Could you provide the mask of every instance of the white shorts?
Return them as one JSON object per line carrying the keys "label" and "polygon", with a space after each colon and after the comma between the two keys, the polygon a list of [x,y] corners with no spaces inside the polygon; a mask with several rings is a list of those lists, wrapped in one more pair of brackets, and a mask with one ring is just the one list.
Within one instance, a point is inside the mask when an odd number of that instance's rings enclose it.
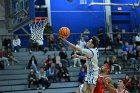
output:
{"label": "white shorts", "polygon": [[89,75],[86,75],[85,80],[85,82],[89,83],[87,84],[91,84],[95,86],[96,86],[96,82],[98,78],[98,71],[94,71],[96,72],[89,73]]}

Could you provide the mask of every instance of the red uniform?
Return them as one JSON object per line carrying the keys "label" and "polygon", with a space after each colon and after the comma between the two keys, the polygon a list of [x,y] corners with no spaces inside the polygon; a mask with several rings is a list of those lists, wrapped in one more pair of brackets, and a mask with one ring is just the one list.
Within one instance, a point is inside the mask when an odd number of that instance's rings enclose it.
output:
{"label": "red uniform", "polygon": [[104,80],[108,78],[110,76],[98,76],[98,78],[96,86],[94,90],[94,93],[105,93],[106,89],[107,89],[104,83]]}
{"label": "red uniform", "polygon": [[117,88],[116,90],[115,88],[114,93],[126,93],[128,92],[124,89],[122,92],[118,92]]}

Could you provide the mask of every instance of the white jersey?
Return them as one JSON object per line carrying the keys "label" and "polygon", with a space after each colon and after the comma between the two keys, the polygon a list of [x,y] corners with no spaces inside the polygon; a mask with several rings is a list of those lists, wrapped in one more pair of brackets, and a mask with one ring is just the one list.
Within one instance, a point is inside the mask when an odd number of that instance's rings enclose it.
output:
{"label": "white jersey", "polygon": [[98,65],[98,49],[96,48],[91,48],[87,49],[83,49],[82,51],[82,55],[83,53],[87,58],[86,62],[87,66],[87,76],[85,77],[85,81],[89,82],[88,83],[88,84],[92,84],[96,85],[96,80],[97,82],[99,68]]}

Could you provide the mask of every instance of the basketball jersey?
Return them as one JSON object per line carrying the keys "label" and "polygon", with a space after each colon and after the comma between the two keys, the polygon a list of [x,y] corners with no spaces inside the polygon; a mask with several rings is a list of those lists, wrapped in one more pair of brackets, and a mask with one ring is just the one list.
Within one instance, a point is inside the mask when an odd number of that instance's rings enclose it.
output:
{"label": "basketball jersey", "polygon": [[88,49],[84,49],[82,50],[82,54],[86,56],[87,58],[86,62],[87,61],[86,63],[87,67],[87,74],[85,78],[85,81],[87,81],[89,85],[90,84],[96,85],[96,83],[98,76],[98,69],[99,71],[98,62],[98,49],[96,48],[92,49],[94,48],[90,48]]}
{"label": "basketball jersey", "polygon": [[110,77],[108,76],[100,76],[99,74],[97,82],[94,92],[95,93],[105,93],[105,92],[107,88],[104,83],[104,80]]}
{"label": "basketball jersey", "polygon": [[115,93],[126,93],[127,91],[125,89],[121,92],[118,91],[118,89],[115,89]]}

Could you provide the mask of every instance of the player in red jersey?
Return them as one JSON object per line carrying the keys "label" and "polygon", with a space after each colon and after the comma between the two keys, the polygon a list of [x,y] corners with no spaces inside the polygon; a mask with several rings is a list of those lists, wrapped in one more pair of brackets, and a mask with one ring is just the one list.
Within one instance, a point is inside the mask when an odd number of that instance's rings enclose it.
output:
{"label": "player in red jersey", "polygon": [[[98,74],[98,77],[95,89],[93,93],[106,93],[104,92],[108,89],[110,93],[113,93],[114,92],[114,88],[111,78],[107,75],[110,71],[110,67],[107,63],[105,64],[101,67],[101,72],[99,76]],[[84,93],[83,91],[84,85],[82,85],[84,84],[80,85],[76,93]],[[86,93],[88,92],[84,92]]]}
{"label": "player in red jersey", "polygon": [[99,76],[98,77],[97,84],[93,93],[105,93],[107,89],[110,93],[112,93],[114,92],[114,88],[111,78],[107,75],[110,71],[110,67],[107,63],[105,64],[101,67],[101,72]]}

